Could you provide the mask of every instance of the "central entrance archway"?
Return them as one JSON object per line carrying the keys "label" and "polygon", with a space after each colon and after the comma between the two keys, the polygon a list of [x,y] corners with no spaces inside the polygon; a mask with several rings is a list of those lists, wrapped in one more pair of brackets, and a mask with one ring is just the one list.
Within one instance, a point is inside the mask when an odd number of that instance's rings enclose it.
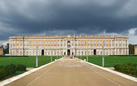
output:
{"label": "central entrance archway", "polygon": [[94,55],[96,55],[96,49],[94,49]]}
{"label": "central entrance archway", "polygon": [[42,53],[41,53],[43,57],[44,53],[44,49],[42,49]]}
{"label": "central entrance archway", "polygon": [[70,50],[68,48],[67,53],[67,55],[70,56]]}

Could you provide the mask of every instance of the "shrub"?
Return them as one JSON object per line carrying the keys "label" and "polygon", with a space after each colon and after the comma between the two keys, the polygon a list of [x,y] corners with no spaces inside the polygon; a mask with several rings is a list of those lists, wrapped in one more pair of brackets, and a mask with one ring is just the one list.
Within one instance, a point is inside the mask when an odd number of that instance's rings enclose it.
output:
{"label": "shrub", "polygon": [[15,65],[16,64],[12,64],[10,65],[4,66],[0,66],[0,79],[4,79],[6,77],[12,76],[16,74],[16,71],[26,71],[26,66],[25,66],[21,64]]}
{"label": "shrub", "polygon": [[0,68],[0,79],[3,79],[6,75],[5,68]]}
{"label": "shrub", "polygon": [[10,65],[5,66],[6,74],[8,76],[14,75],[16,72],[16,66],[12,64]]}
{"label": "shrub", "polygon": [[137,64],[127,63],[129,64],[118,64],[114,66],[115,70],[125,73],[137,76]]}
{"label": "shrub", "polygon": [[22,65],[23,64],[19,64],[17,65],[16,66],[16,71],[26,71],[26,66]]}

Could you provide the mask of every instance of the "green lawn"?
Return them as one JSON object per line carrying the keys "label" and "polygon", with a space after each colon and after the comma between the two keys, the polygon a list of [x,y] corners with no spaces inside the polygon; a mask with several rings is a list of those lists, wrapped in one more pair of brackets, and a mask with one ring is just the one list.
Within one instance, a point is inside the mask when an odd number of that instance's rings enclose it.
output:
{"label": "green lawn", "polygon": [[[30,56],[28,57],[0,57],[0,65],[16,64],[22,64],[27,66],[28,67],[35,67],[36,63],[36,57],[34,56]],[[136,63],[137,65],[137,56],[105,56],[105,67],[112,67],[116,64],[127,63]],[[102,64],[102,56],[89,56],[88,59],[89,62],[96,64],[101,66]],[[39,57],[38,61],[39,59],[39,66],[46,64],[50,62],[51,62],[51,57],[49,56],[39,56],[38,59]],[[55,56],[52,57],[54,62],[55,58],[56,59],[58,58]],[[82,59],[86,59],[88,57],[84,56],[83,55]],[[77,58],[80,58],[78,55]],[[58,57],[59,58],[62,56]]]}
{"label": "green lawn", "polygon": [[[137,64],[137,56],[106,56],[104,57],[105,61],[104,63],[106,64],[103,66],[108,67],[114,67],[115,64],[120,64],[129,63],[133,63]],[[102,56],[89,56],[88,59],[89,62],[102,66]],[[86,59],[88,57],[84,56],[83,55],[82,59]],[[77,56],[77,58],[80,58],[80,56]]]}
{"label": "green lawn", "polygon": [[[34,67],[35,69],[36,61],[36,56],[30,56],[26,57],[0,57],[0,65],[4,65],[13,64],[22,64],[26,66],[27,67]],[[46,64],[50,62],[51,62],[51,56],[38,56],[38,62],[39,66]],[[52,62],[53,61],[58,58],[55,56],[53,56],[52,58]],[[61,56],[57,57],[60,58],[61,58]]]}

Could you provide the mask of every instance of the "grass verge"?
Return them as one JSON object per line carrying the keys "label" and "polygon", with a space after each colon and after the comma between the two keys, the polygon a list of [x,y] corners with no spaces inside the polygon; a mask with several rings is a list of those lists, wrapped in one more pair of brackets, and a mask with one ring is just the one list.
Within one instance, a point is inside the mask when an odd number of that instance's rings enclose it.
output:
{"label": "grass verge", "polygon": [[[0,57],[0,65],[4,65],[5,67],[5,65],[14,64],[22,64],[26,66],[28,68],[35,68],[36,66],[36,56],[29,56],[27,57]],[[50,62],[51,62],[51,56],[38,56],[38,65],[41,66]],[[57,56],[52,56],[52,60],[53,62],[56,58],[57,60]],[[58,56],[58,59],[62,57],[60,56]]]}
{"label": "grass verge", "polygon": [[[114,67],[114,65],[118,64],[122,64],[133,63],[133,64],[137,63],[137,56],[104,56],[105,62],[104,60],[105,65],[103,66],[108,67]],[[89,62],[93,63],[97,65],[102,66],[102,56],[88,56],[88,63]],[[79,56],[76,57],[81,59],[83,59],[81,60],[87,59],[87,56],[82,56],[82,58]]]}

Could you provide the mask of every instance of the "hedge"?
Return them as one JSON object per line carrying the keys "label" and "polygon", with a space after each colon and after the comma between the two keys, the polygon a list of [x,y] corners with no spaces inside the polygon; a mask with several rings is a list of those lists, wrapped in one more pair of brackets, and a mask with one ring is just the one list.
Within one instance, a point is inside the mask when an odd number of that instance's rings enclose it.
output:
{"label": "hedge", "polygon": [[0,80],[1,80],[7,77],[15,75],[17,71],[26,71],[26,66],[25,66],[21,64],[15,65],[16,64],[13,64],[5,66],[0,66]]}
{"label": "hedge", "polygon": [[137,76],[137,64],[127,63],[129,64],[118,64],[114,66],[115,70],[128,74],[132,75]]}

